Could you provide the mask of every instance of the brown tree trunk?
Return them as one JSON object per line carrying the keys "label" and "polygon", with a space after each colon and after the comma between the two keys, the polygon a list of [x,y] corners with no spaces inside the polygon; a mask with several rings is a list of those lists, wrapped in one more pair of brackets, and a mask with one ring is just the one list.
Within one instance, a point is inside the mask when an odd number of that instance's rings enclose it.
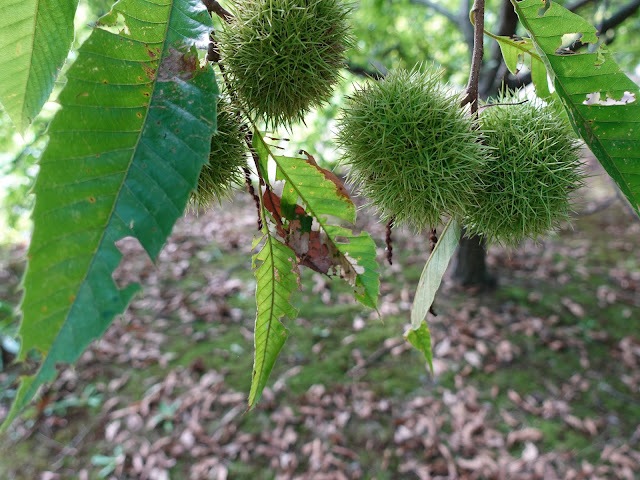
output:
{"label": "brown tree trunk", "polygon": [[[453,277],[456,283],[463,286],[475,286],[483,288],[492,288],[496,286],[496,279],[488,272],[486,264],[486,250],[481,236],[465,237],[463,232],[456,256],[455,268]],[[481,74],[479,97],[485,99],[496,94],[502,86],[503,79],[508,73],[498,45],[494,43],[490,62]],[[510,0],[503,0],[500,12],[500,18],[496,34],[508,36],[513,35],[516,30],[518,19]]]}
{"label": "brown tree trunk", "polygon": [[486,250],[482,238],[478,236],[466,237],[463,232],[457,253],[453,277],[456,283],[463,286],[476,286],[484,288],[492,288],[496,286],[496,279],[488,271],[486,264]]}

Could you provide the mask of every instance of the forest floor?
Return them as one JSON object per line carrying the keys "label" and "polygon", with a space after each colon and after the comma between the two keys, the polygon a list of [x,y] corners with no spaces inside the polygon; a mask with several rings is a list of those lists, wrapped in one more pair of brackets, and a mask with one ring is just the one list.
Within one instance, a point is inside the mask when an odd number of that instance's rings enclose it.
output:
{"label": "forest floor", "polygon": [[[115,275],[120,282],[141,281],[145,288],[122,317],[70,368],[63,368],[60,377],[0,440],[0,478],[9,480],[102,479],[437,479],[633,479],[640,468],[640,226],[618,200],[596,214],[580,215],[551,237],[510,250],[492,246],[488,256],[489,267],[499,280],[497,289],[487,292],[459,289],[448,279],[436,298],[437,317],[428,317],[434,344],[434,375],[429,374],[422,357],[403,340],[414,290],[428,253],[428,239],[402,231],[394,231],[394,265],[383,264],[384,230],[365,209],[358,220],[378,241],[382,275],[381,318],[355,303],[348,286],[306,270],[302,290],[294,297],[300,316],[285,323],[290,333],[259,405],[245,414],[251,376],[255,303],[250,249],[256,222],[255,208],[243,195],[236,201],[196,217],[190,214],[180,220],[154,267],[134,240],[119,243],[126,259]],[[0,249],[0,300],[17,304],[24,246]],[[17,367],[10,366],[0,373],[0,419],[5,415],[15,390]],[[598,176],[590,180],[589,198],[577,209],[590,209],[612,195],[608,183]]]}

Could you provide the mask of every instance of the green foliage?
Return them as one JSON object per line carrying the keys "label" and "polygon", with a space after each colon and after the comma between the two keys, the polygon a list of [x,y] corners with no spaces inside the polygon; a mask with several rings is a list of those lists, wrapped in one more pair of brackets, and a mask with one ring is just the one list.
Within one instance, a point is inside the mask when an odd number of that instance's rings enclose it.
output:
{"label": "green foliage", "polygon": [[528,31],[547,68],[557,93],[566,109],[574,129],[585,141],[636,211],[640,213],[640,88],[621,71],[609,52],[602,47],[594,51],[567,54],[563,48],[563,35],[580,33],[582,44],[597,43],[596,29],[583,19],[554,2],[547,9],[541,8],[538,0],[524,0],[520,2],[513,2],[520,20]]}
{"label": "green foliage", "polygon": [[427,323],[423,320],[417,328],[413,328],[406,332],[404,337],[410,344],[424,355],[425,359],[428,364],[431,371],[433,372],[433,355],[431,341],[431,335]]}
{"label": "green foliage", "polygon": [[[318,166],[313,158],[307,154],[307,159],[274,155],[259,131],[255,130],[253,136],[253,148],[258,157],[261,172],[267,173],[270,158],[276,165],[276,178],[284,181],[282,198],[267,190],[261,199],[262,221],[272,220],[275,225],[275,233],[265,231],[265,243],[259,254],[253,258],[262,262],[256,272],[258,282],[256,296],[258,309],[255,332],[255,357],[249,403],[249,409],[259,400],[275,361],[286,340],[287,332],[279,319],[286,314],[292,320],[297,312],[289,303],[290,294],[298,288],[298,263],[325,274],[338,274],[353,286],[355,298],[368,307],[376,308],[379,288],[375,244],[367,232],[355,235],[351,229],[335,224],[338,219],[354,224],[356,219],[356,209],[339,179],[330,172]],[[314,220],[319,225],[319,231],[311,229]],[[297,202],[304,204],[304,210]]]}
{"label": "green foliage", "polygon": [[54,81],[65,59],[74,36],[74,18],[78,0],[28,0],[6,3],[0,7],[0,101],[19,131],[23,132],[34,119],[46,101],[53,88]]}
{"label": "green foliage", "polygon": [[[207,38],[213,26],[200,0],[152,1],[120,0],[79,51],[59,100],[62,108],[49,127],[51,141],[42,157],[40,174],[35,186],[34,230],[24,284],[21,361],[34,349],[42,354],[42,364],[34,376],[24,378],[3,429],[31,399],[40,386],[54,377],[57,363],[74,362],[91,341],[102,335],[116,314],[122,313],[139,286],[118,287],[111,276],[122,257],[114,243],[126,236],[136,237],[154,260],[188,201],[201,206],[220,199],[241,179],[247,151],[244,132],[254,129],[252,150],[260,186],[257,192],[264,245],[253,261],[257,268],[255,354],[249,409],[259,400],[288,332],[280,320],[298,314],[289,299],[298,286],[300,264],[326,275],[339,275],[353,286],[355,299],[375,309],[380,288],[375,243],[366,232],[355,233],[356,208],[340,179],[301,149],[306,158],[275,154],[254,125],[263,120],[268,128],[289,127],[330,98],[353,39],[347,19],[353,7],[338,0],[237,0],[232,9],[236,17],[216,35],[233,101],[221,103],[214,74],[195,47]],[[356,89],[344,110],[338,138],[354,181],[385,217],[419,229],[450,218],[422,273],[412,313],[412,328],[405,337],[431,362],[431,338],[424,320],[458,240],[461,222],[468,222],[469,231],[509,244],[552,229],[569,212],[568,192],[581,182],[576,146],[552,108],[527,105],[487,108],[482,114],[480,132],[460,105],[461,96],[441,83],[444,71],[425,66],[410,70],[394,70],[384,79]],[[553,5],[545,11],[536,0],[524,0],[515,6],[532,39],[512,40],[497,36],[509,68],[515,71],[527,53],[538,94],[548,96],[546,66],[571,120],[637,209],[639,202],[638,91],[602,49],[592,54],[564,55],[562,33],[583,32],[583,41],[595,41],[593,28]],[[0,75],[0,99],[15,124],[23,131],[45,102],[71,42],[74,0],[30,2],[17,4],[5,22],[0,37],[0,64],[9,66]],[[442,32],[442,22],[460,25],[460,15],[446,14],[447,20],[431,18],[425,9],[404,1],[363,0],[357,9],[364,46],[379,30],[398,37],[375,43],[375,51],[353,58],[381,69],[429,57],[434,39],[447,44],[449,65],[465,76],[467,44]],[[153,421],[170,431],[176,404],[164,404]],[[111,457],[93,458],[110,475],[116,465]],[[606,105],[597,98],[606,95],[614,102],[624,98],[629,105]],[[410,32],[425,32],[424,42],[413,42]]]}
{"label": "green foliage", "polygon": [[570,126],[557,113],[555,108],[534,102],[519,104],[517,96],[513,94],[499,97],[497,101],[501,105],[487,106],[480,116],[480,125],[485,134],[488,145],[495,149],[495,158],[489,158],[482,174],[478,194],[478,204],[482,206],[474,210],[469,210],[465,222],[469,234],[484,235],[488,241],[495,241],[513,246],[527,237],[535,238],[557,227],[561,221],[566,220],[571,209],[570,193],[581,185],[584,174],[581,169],[580,148],[572,134]]}
{"label": "green foliage", "polygon": [[411,324],[413,330],[417,330],[425,319],[433,303],[435,296],[448,265],[458,245],[461,231],[460,226],[456,219],[450,219],[440,236],[426,263],[421,275],[415,295],[411,312]]}
{"label": "green foliage", "polygon": [[[546,69],[539,55],[535,52],[535,48],[531,40],[527,38],[522,38],[514,39],[507,37],[488,34],[498,42],[506,65],[511,73],[516,75],[523,64],[527,65],[531,72],[532,82],[536,90],[536,94],[541,98],[547,99],[552,95],[549,89]],[[528,64],[525,62],[527,57],[529,60]]]}
{"label": "green foliage", "polygon": [[[263,148],[258,153],[268,152],[277,167],[276,178],[284,180],[282,204],[283,219],[295,222],[292,226],[299,228],[297,239],[302,246],[311,239],[311,246],[317,245],[321,251],[310,250],[305,252],[311,261],[328,262],[330,266],[322,273],[328,273],[329,267],[339,271],[340,276],[353,285],[355,298],[370,308],[376,308],[379,288],[379,276],[377,269],[375,244],[367,232],[362,232],[356,236],[351,229],[336,224],[336,219],[356,224],[356,207],[341,182],[334,174],[318,166],[314,158],[307,154],[307,159],[273,155],[269,148],[262,142]],[[314,242],[313,240],[321,238],[312,233],[310,219],[296,217],[295,206],[299,200],[306,206],[306,211],[319,225],[320,230],[326,235],[326,239]]]}
{"label": "green foliage", "polygon": [[[355,5],[353,15],[353,29],[357,42],[357,47],[347,52],[350,66],[363,68],[368,71],[377,70],[411,69],[416,64],[427,61],[441,65],[445,68],[444,77],[459,86],[467,82],[470,56],[470,46],[466,43],[464,34],[458,26],[441,15],[435,14],[431,8],[410,0],[359,0]],[[460,2],[456,0],[437,0],[439,5],[453,11],[460,9]]]}
{"label": "green foliage", "polygon": [[223,197],[230,197],[234,187],[242,184],[244,179],[241,167],[246,166],[246,158],[248,151],[241,128],[240,120],[228,100],[220,97],[217,104],[217,130],[211,141],[211,150],[208,163],[203,166],[198,179],[197,188],[192,192],[190,201],[196,208],[212,206],[215,201],[220,202]]}
{"label": "green foliage", "polygon": [[418,230],[439,224],[442,215],[457,216],[474,204],[474,175],[482,166],[487,149],[478,141],[478,133],[473,131],[471,118],[460,108],[461,96],[440,83],[442,71],[429,65],[409,71],[401,70],[390,72],[383,80],[363,86],[350,97],[339,122],[338,142],[345,152],[343,160],[351,169],[350,176],[363,195],[370,199],[384,219],[394,218],[396,222],[409,224]]}
{"label": "green foliage", "polygon": [[263,262],[255,271],[257,282],[256,293],[257,313],[254,333],[255,345],[255,353],[251,387],[248,402],[249,409],[253,408],[260,398],[277,357],[286,340],[288,332],[279,320],[285,315],[290,319],[294,319],[298,312],[290,303],[290,294],[299,288],[299,281],[295,253],[267,232],[265,236],[265,241],[262,249],[254,258],[254,266],[256,261]]}
{"label": "green foliage", "polygon": [[330,98],[334,86],[340,78],[340,70],[345,62],[344,52],[352,43],[347,18],[349,7],[341,0],[239,0],[234,5],[233,12],[236,18],[230,24],[225,24],[219,34],[222,61],[229,71],[233,89],[241,98],[250,115],[263,117],[269,127],[289,126],[302,118],[312,108],[320,105]]}
{"label": "green foliage", "polygon": [[139,285],[130,285],[121,290],[111,277],[121,256],[114,242],[126,236],[136,236],[151,258],[157,256],[178,217],[182,214],[202,166],[208,158],[211,137],[215,129],[215,107],[218,91],[211,67],[198,68],[196,53],[190,50],[200,36],[210,30],[211,21],[199,0],[182,0],[170,5],[150,5],[139,0],[117,3],[109,14],[101,19],[101,25],[112,25],[120,18],[133,18],[118,35],[97,27],[81,48],[76,61],[68,73],[68,83],[58,98],[62,107],[49,127],[50,142],[41,160],[40,171],[35,187],[34,230],[29,251],[29,263],[24,280],[23,317],[20,329],[22,344],[18,360],[24,360],[28,352],[35,348],[43,354],[42,365],[34,376],[24,377],[4,426],[28,403],[40,385],[54,378],[57,362],[74,362],[90,342],[102,335],[116,315],[123,312]]}

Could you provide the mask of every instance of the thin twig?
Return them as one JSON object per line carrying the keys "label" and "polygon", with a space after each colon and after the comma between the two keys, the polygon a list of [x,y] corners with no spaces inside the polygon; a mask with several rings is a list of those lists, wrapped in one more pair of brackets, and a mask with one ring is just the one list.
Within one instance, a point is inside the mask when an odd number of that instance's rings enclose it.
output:
{"label": "thin twig", "polygon": [[[225,85],[233,103],[240,106],[237,97],[231,86],[224,66],[220,61],[219,50],[213,32],[210,35],[210,42],[207,56],[207,60],[217,64],[223,78]],[[243,167],[243,169],[248,190],[254,200],[258,213],[258,230],[262,230],[264,224],[262,207],[264,200],[261,187],[259,196],[256,192],[251,179],[251,173],[248,167]],[[247,124],[243,123],[240,130],[244,133],[244,139],[254,161],[259,179],[259,186],[264,186],[268,189],[268,184],[263,177],[260,167],[259,158],[252,146],[253,134]],[[228,23],[234,19],[233,15],[222,7],[216,0],[202,0],[210,14],[213,12]],[[237,116],[241,118],[240,111]]]}
{"label": "thin twig", "polygon": [[478,110],[479,82],[481,68],[484,49],[483,39],[484,31],[485,0],[475,0],[471,13],[474,25],[474,42],[470,74],[465,96],[462,102],[462,106],[470,105],[472,115],[476,115]]}
{"label": "thin twig", "polygon": [[599,203],[589,208],[573,213],[572,216],[578,217],[583,216],[591,215],[599,212],[607,208],[617,201],[619,200],[619,196],[615,193],[614,195]]}
{"label": "thin twig", "polygon": [[248,167],[242,167],[245,175],[245,179],[247,186],[248,191],[254,200],[257,209],[258,215],[258,230],[262,230],[263,225],[262,224],[260,199],[256,193],[251,179],[251,173]]}
{"label": "thin twig", "polygon": [[455,13],[450,11],[446,8],[439,4],[430,0],[411,0],[411,3],[420,4],[430,8],[436,12],[443,16],[459,27],[461,27],[460,19]]}
{"label": "thin twig", "polygon": [[384,345],[375,351],[361,363],[354,366],[345,374],[353,378],[359,378],[366,374],[366,369],[380,359],[386,354],[395,348],[406,344],[403,338],[399,338],[395,339],[390,339],[386,341]]}
{"label": "thin twig", "polygon": [[90,427],[85,426],[81,430],[71,441],[69,444],[65,445],[63,449],[56,456],[53,463],[50,466],[50,470],[55,472],[57,470],[63,465],[64,459],[68,456],[77,454],[77,446],[83,441],[86,436],[90,431]]}
{"label": "thin twig", "polygon": [[481,106],[478,108],[478,112],[480,112],[485,109],[490,107],[499,106],[508,106],[521,105],[528,102],[530,100],[526,99],[519,102],[505,103],[497,103],[485,104]]}

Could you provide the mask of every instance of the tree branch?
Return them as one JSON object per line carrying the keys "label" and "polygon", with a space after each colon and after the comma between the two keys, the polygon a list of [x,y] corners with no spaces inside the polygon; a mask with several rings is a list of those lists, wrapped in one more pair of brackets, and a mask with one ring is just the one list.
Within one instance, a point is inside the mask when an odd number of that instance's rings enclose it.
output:
{"label": "tree branch", "polygon": [[640,0],[634,0],[627,5],[621,8],[615,13],[607,19],[602,22],[600,29],[600,33],[601,35],[605,33],[609,30],[615,28],[625,20],[634,14],[640,7]]}
{"label": "tree branch", "polygon": [[577,10],[586,5],[593,2],[595,0],[578,0],[572,4],[568,5],[565,6],[565,8],[575,13],[576,11]]}
{"label": "tree branch", "polygon": [[430,8],[438,13],[442,15],[455,24],[459,27],[461,26],[459,16],[440,5],[430,0],[411,0],[411,2],[409,3],[420,4]]}
{"label": "tree branch", "polygon": [[472,10],[472,17],[474,21],[474,41],[470,74],[465,97],[462,102],[462,106],[469,104],[471,108],[471,115],[477,114],[478,108],[479,86],[479,80],[484,48],[483,39],[484,41],[484,26],[485,0],[475,0]]}

